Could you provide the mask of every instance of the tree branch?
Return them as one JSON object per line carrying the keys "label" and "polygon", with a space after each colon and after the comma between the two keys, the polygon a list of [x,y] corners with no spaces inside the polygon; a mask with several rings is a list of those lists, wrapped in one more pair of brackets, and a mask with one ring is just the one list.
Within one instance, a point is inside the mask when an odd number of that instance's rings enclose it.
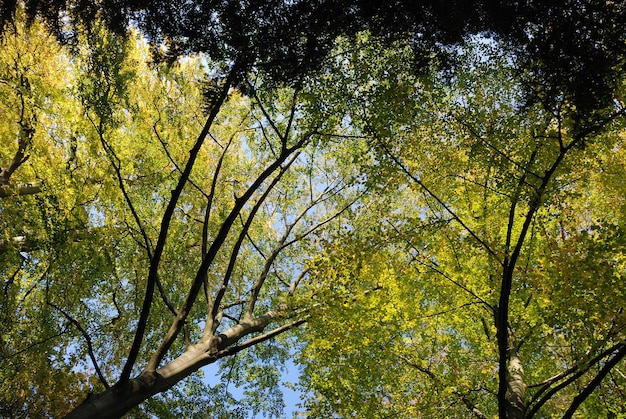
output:
{"label": "tree branch", "polygon": [[[215,301],[212,316],[215,316],[228,285],[229,280],[233,272],[238,255],[241,246],[248,234],[249,229],[256,214],[264,202],[271,191],[282,177],[287,170],[296,159],[298,154],[297,152],[292,158],[279,172],[268,186],[251,210],[239,235],[238,239],[233,248],[229,262],[223,281],[222,286],[218,292]],[[252,318],[252,316],[247,310],[243,320]],[[250,300],[254,298],[254,293]]]}
{"label": "tree branch", "polygon": [[[495,313],[495,308],[489,303],[466,285],[462,284],[451,277],[446,273],[439,268],[434,262],[429,264],[419,261],[418,262],[417,255],[414,260],[432,270],[453,284],[469,294],[477,300],[491,311],[491,313]],[[402,239],[405,243],[413,249],[418,255],[421,251],[413,245],[413,244],[392,222],[386,221]]]}
{"label": "tree branch", "polygon": [[448,206],[416,176],[412,173],[400,159],[391,152],[382,139],[375,137],[381,146],[386,155],[390,157],[399,168],[414,182],[441,205],[469,234],[499,263],[503,263],[491,247],[484,241]]}
{"label": "tree branch", "polygon": [[504,260],[498,309],[496,313],[496,321],[499,358],[498,362],[499,368],[498,374],[499,384],[498,395],[499,417],[503,419],[507,417],[507,410],[512,406],[507,398],[508,382],[508,373],[507,362],[509,358],[508,325],[509,305],[515,268],[525,242],[531,224],[537,212],[540,208],[548,186],[566,155],[581,139],[574,139],[568,145],[564,146],[559,132],[559,142],[560,148],[559,153],[542,178],[541,184],[535,190],[535,195],[530,204],[512,253],[508,254],[508,247],[511,241],[512,222],[515,212],[516,201],[512,201],[507,234],[507,253]]}
{"label": "tree branch", "polygon": [[41,192],[43,184],[42,182],[31,182],[29,183],[20,184],[13,186],[6,184],[0,186],[0,198],[4,198],[12,196],[19,196],[36,194]]}
{"label": "tree branch", "polygon": [[48,300],[46,303],[58,311],[69,321],[77,328],[84,338],[87,344],[88,352],[90,358],[101,383],[103,384],[106,389],[109,389],[110,387],[99,366],[93,351],[93,346],[92,341],[89,335],[85,329],[81,326],[79,322],[62,309]]}
{"label": "tree branch", "polygon": [[203,282],[204,274],[208,269],[228,236],[231,228],[244,206],[259,189],[269,176],[281,167],[284,162],[297,150],[304,146],[313,133],[309,133],[304,135],[293,147],[283,149],[280,156],[261,173],[240,198],[235,199],[235,204],[231,211],[222,224],[220,229],[199,268],[196,276],[191,285],[177,317],[164,337],[159,347],[154,353],[144,371],[149,372],[154,372],[157,366],[175,339],[195,301],[200,288]]}
{"label": "tree branch", "polygon": [[[208,252],[209,224],[212,208],[214,198],[218,180],[225,156],[234,138],[234,134],[229,140],[225,147],[224,146],[216,165],[212,178],[210,190],[207,196],[207,204],[204,216],[202,234],[201,257],[203,261]],[[204,271],[202,279],[207,306],[207,317],[204,334],[214,332],[216,328],[216,321],[214,316],[212,315],[215,304],[210,292],[208,280],[208,271]]]}
{"label": "tree branch", "polygon": [[620,343],[617,351],[610,360],[607,361],[600,371],[584,389],[575,397],[570,406],[563,416],[563,419],[570,419],[583,402],[589,397],[615,365],[617,365],[626,355],[626,344]]}
{"label": "tree branch", "polygon": [[[0,168],[0,186],[4,186],[9,184],[9,179],[20,166],[28,160],[29,156],[27,153],[28,148],[32,145],[32,140],[36,130],[32,126],[31,121],[28,121],[26,117],[26,102],[25,104],[23,89],[30,90],[30,86],[27,78],[23,75],[20,75],[19,88],[15,91],[20,100],[20,120],[17,122],[20,128],[18,135],[18,147],[9,165],[5,168]],[[35,114],[30,119],[36,120]]]}
{"label": "tree branch", "polygon": [[279,327],[268,332],[248,340],[240,344],[226,348],[218,352],[215,356],[224,357],[233,355],[243,350],[273,338],[283,333],[301,325],[308,321],[308,316]]}
{"label": "tree branch", "polygon": [[[547,379],[540,383],[528,386],[529,388],[543,386],[532,398],[527,407],[533,407],[528,410],[527,417],[529,419],[533,418],[548,400],[550,400],[555,394],[575,381],[583,375],[603,359],[619,350],[623,344],[619,343],[601,352],[601,353],[589,360],[579,362],[578,364],[566,370],[561,373]],[[571,376],[551,389],[550,387],[568,376]],[[547,392],[543,397],[539,398],[546,390]]]}
{"label": "tree branch", "polygon": [[148,259],[152,260],[152,253],[151,249],[152,245],[147,233],[131,199],[123,179],[121,171],[121,161],[113,148],[105,139],[102,131],[98,130],[100,140],[112,166],[116,174],[118,185],[123,195],[125,201],[129,209],[138,228],[144,243],[144,247],[147,253]]}
{"label": "tree branch", "polygon": [[[213,104],[210,113],[204,126],[189,154],[189,158],[181,175],[162,218],[159,235],[150,264],[145,295],[133,342],[126,362],[123,368],[118,384],[124,384],[129,378],[138,355],[143,339],[149,315],[158,274],[158,269],[167,238],[171,221],[178,201],[189,178],[202,145],[227,96],[229,88],[233,84],[239,73],[239,64],[235,63],[231,69],[219,96]],[[176,335],[188,313],[179,311],[177,318],[182,323],[176,322]],[[154,370],[156,366],[153,361],[149,366]],[[166,338],[167,348],[172,343]],[[164,353],[156,358],[160,360]]]}
{"label": "tree branch", "polygon": [[[445,387],[442,379],[435,374],[432,370],[412,361],[406,357],[400,354],[395,355],[406,364],[411,367],[414,368],[428,376],[435,384],[436,387]],[[488,419],[488,417],[478,409],[476,404],[464,394],[456,390],[452,393],[458,397],[476,418],[483,419]]]}
{"label": "tree branch", "polygon": [[361,198],[362,194],[360,195],[330,217],[323,221],[309,228],[306,232],[291,240],[287,241],[293,230],[300,220],[313,208],[320,203],[328,199],[327,194],[334,189],[334,185],[329,185],[319,195],[319,196],[311,201],[290,224],[288,224],[282,236],[275,247],[267,258],[262,271],[253,288],[246,314],[248,316],[252,316],[255,305],[262,287],[269,273],[271,267],[282,250],[299,241],[331,221],[343,213],[352,205]]}
{"label": "tree branch", "polygon": [[451,114],[452,118],[458,123],[462,126],[466,128],[477,140],[483,144],[488,148],[492,149],[495,153],[499,155],[512,164],[523,171],[525,175],[529,174],[538,179],[541,179],[541,176],[531,171],[528,166],[523,165],[523,164],[516,161],[504,152],[499,149],[485,139],[471,126],[467,122],[463,121],[460,117],[454,114]]}

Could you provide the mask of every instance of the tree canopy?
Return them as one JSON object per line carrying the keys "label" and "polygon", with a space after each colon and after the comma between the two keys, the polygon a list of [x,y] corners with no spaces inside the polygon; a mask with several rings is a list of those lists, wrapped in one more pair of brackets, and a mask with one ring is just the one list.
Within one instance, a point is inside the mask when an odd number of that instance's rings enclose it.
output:
{"label": "tree canopy", "polygon": [[7,0],[1,5],[2,28],[11,22],[19,8],[24,5],[28,18],[42,17],[60,38],[67,40],[75,38],[78,28],[100,19],[117,33],[125,33],[131,25],[137,25],[154,43],[167,45],[167,51],[172,57],[191,52],[205,52],[215,60],[238,62],[243,73],[253,67],[261,67],[277,80],[292,80],[322,66],[338,35],[352,36],[366,29],[388,39],[409,40],[422,60],[433,50],[462,41],[464,36],[479,33],[491,33],[504,40],[511,52],[524,59],[525,73],[536,96],[533,100],[554,101],[564,95],[585,119],[598,108],[609,106],[616,73],[624,64],[624,35],[626,27],[626,6],[621,2],[586,0],[499,1],[495,0],[467,1],[434,1],[430,0],[385,2],[320,0],[312,1],[233,1],[229,0],[190,2],[120,0],[113,2],[73,2],[54,0]]}
{"label": "tree canopy", "polygon": [[[349,228],[329,244],[314,264],[320,278],[326,278],[313,293],[321,300],[304,348],[304,389],[312,393],[305,406],[312,417],[494,417],[521,418],[562,416],[610,417],[624,413],[624,377],[620,370],[610,370],[625,357],[624,338],[621,206],[616,200],[624,183],[612,177],[623,148],[623,95],[615,119],[603,127],[602,132],[580,138],[561,108],[523,107],[523,90],[515,76],[514,66],[493,41],[479,37],[459,51],[461,63],[450,82],[441,82],[436,75],[426,78],[398,77],[393,84],[383,82],[389,73],[407,75],[405,52],[394,49],[382,56],[377,45],[358,48],[348,61],[351,65],[337,72],[330,86],[346,85],[337,95],[352,98],[350,118],[356,131],[369,140],[369,155],[362,166],[375,191],[349,221]],[[378,82],[364,83],[363,77]]]}
{"label": "tree canopy", "polygon": [[[332,2],[60,2],[50,1],[3,2],[0,65],[0,189],[2,316],[0,415],[14,417],[119,417],[131,411],[131,416],[238,417],[282,414],[279,365],[294,356],[302,368],[303,415],[307,417],[489,417],[514,418],[624,415],[625,379],[623,216],[624,66],[626,7],[620,2]],[[215,363],[220,364],[219,383],[209,387],[201,378],[201,367]],[[227,388],[230,381],[246,389],[238,402]]]}

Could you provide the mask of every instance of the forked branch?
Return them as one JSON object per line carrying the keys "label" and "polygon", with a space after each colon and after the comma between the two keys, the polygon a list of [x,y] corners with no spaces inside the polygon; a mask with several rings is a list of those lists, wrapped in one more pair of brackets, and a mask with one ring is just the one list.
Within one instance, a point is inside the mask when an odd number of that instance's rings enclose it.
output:
{"label": "forked branch", "polygon": [[[151,260],[144,299],[133,342],[126,362],[124,366],[118,383],[123,384],[128,380],[137,359],[146,328],[158,275],[158,271],[162,255],[166,242],[170,226],[178,201],[189,178],[201,148],[228,94],[230,88],[237,78],[239,71],[239,65],[235,62],[223,85],[219,96],[212,105],[211,110],[204,126],[189,154],[189,158],[169,201],[162,219],[160,231]],[[181,328],[187,313],[182,310],[176,318],[183,321],[179,325],[176,321],[176,335]],[[158,362],[149,364],[153,371]],[[158,360],[162,359],[163,353],[159,353]],[[167,348],[172,342],[167,339]]]}

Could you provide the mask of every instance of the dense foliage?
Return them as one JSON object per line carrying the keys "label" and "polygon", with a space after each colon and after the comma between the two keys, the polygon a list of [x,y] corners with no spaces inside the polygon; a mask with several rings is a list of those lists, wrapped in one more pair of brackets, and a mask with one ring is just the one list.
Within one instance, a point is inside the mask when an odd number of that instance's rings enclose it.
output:
{"label": "dense foliage", "polygon": [[[321,301],[305,334],[308,344],[303,347],[304,390],[312,392],[305,405],[311,417],[494,417],[500,411],[501,417],[570,417],[573,412],[589,417],[616,417],[624,414],[625,381],[620,362],[625,357],[624,276],[623,188],[624,90],[616,94],[613,118],[592,135],[580,137],[561,103],[552,108],[524,105],[523,89],[515,73],[515,64],[492,39],[476,38],[459,51],[459,67],[450,80],[441,80],[437,74],[413,78],[407,65],[409,50],[396,48],[382,56],[378,45],[367,38],[358,48],[348,45],[328,86],[346,86],[335,95],[348,99],[353,129],[367,139],[367,156],[360,164],[373,191],[346,223],[348,229],[331,240],[312,268],[322,280],[312,297]],[[326,90],[324,99],[333,102],[338,99]],[[397,75],[389,84],[389,74]]]}
{"label": "dense foliage", "polygon": [[[0,236],[1,320],[0,415],[12,417],[118,417],[130,411],[132,416],[239,417],[282,414],[280,364],[295,356],[302,367],[303,414],[308,417],[483,417],[625,416],[624,231],[624,84],[625,6],[619,2],[401,2],[202,2],[52,2],[3,2],[0,60]],[[216,385],[207,385],[198,370],[213,362],[220,365]],[[244,389],[243,399],[235,400],[230,383]]]}
{"label": "dense foliage", "polygon": [[[334,121],[298,114],[298,92],[288,89],[266,92],[256,87],[254,96],[245,98],[236,90],[211,77],[213,66],[208,60],[190,57],[173,66],[149,64],[148,46],[138,37],[123,39],[95,26],[71,55],[64,53],[39,25],[5,34],[3,54],[3,111],[6,116],[3,137],[2,161],[16,162],[6,176],[2,201],[3,337],[3,407],[9,416],[45,414],[57,416],[78,403],[87,391],[130,386],[128,378],[139,373],[134,360],[156,352],[154,366],[192,349],[206,354],[190,362],[180,377],[161,382],[162,391],[202,366],[274,336],[304,321],[289,301],[307,261],[306,255],[316,248],[313,235],[354,200],[355,192],[343,191],[353,174],[330,165],[330,159],[321,155],[319,137]],[[203,129],[203,114],[218,100],[209,129]],[[239,340],[250,334],[258,334],[247,343]],[[277,327],[258,335],[270,322]],[[203,300],[204,308],[192,307],[196,300]],[[213,347],[205,352],[198,349],[204,344]],[[345,147],[336,143],[336,154]]]}

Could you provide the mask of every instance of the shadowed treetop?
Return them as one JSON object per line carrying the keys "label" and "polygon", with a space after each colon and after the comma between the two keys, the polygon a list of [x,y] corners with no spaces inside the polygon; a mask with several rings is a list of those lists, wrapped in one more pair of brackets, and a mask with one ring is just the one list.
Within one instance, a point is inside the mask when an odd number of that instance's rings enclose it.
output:
{"label": "shadowed treetop", "polygon": [[22,3],[29,18],[40,17],[62,38],[71,36],[73,24],[87,24],[97,18],[103,19],[113,30],[123,33],[132,21],[153,41],[166,43],[172,56],[193,52],[205,52],[214,59],[238,62],[242,72],[256,66],[276,81],[293,81],[313,70],[320,69],[336,37],[368,30],[387,39],[408,38],[424,56],[442,46],[461,42],[467,34],[488,33],[505,42],[519,60],[529,83],[530,101],[542,101],[544,105],[567,104],[583,129],[593,129],[593,120],[605,118],[613,111],[613,94],[623,67],[626,48],[626,5],[621,1],[591,0],[506,1],[484,0],[401,0],[378,2],[362,0],[239,0],[173,1],[119,0],[100,2],[85,0],[2,0],[1,16],[3,29],[13,18]]}

